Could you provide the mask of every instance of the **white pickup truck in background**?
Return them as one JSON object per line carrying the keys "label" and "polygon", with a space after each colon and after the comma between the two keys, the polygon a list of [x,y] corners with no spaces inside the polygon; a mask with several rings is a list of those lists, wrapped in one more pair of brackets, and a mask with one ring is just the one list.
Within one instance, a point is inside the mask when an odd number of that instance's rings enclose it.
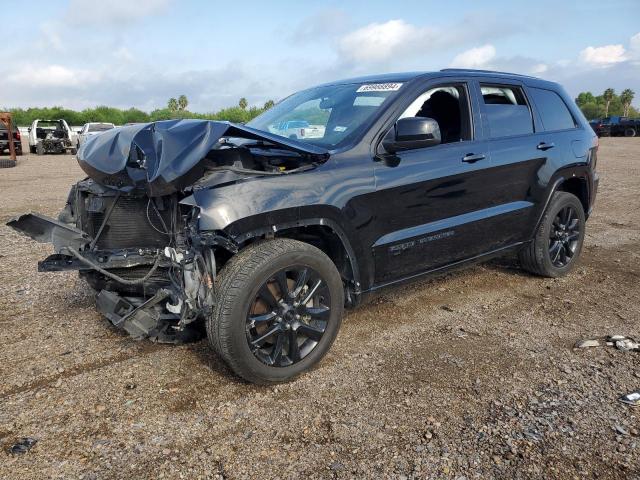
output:
{"label": "white pickup truck in background", "polygon": [[76,132],[75,134],[64,119],[51,120],[39,119],[35,119],[28,131],[28,140],[30,152],[40,155],[47,153],[63,153],[68,152],[72,154],[76,154]]}

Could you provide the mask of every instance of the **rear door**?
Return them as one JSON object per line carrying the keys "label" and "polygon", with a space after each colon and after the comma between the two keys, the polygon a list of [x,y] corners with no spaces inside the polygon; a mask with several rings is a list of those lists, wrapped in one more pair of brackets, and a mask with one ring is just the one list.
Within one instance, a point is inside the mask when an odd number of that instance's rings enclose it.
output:
{"label": "rear door", "polygon": [[492,236],[489,240],[489,249],[494,250],[528,240],[532,230],[531,226],[535,223],[536,207],[543,197],[544,183],[539,176],[548,160],[549,152],[539,145],[542,141],[535,134],[541,127],[522,83],[502,78],[483,78],[475,83],[482,114],[483,127],[488,139],[491,159],[491,174],[490,183],[494,191],[492,199],[496,207],[500,207],[504,211],[493,224]]}
{"label": "rear door", "polygon": [[[566,102],[572,100],[564,94],[564,98],[558,91],[541,87],[526,86],[527,92],[533,103],[539,118],[540,126],[537,130],[535,145],[545,157],[544,169],[539,172],[539,178],[550,179],[557,171],[570,164],[588,163],[587,155],[592,145],[591,132],[585,132],[571,112]],[[541,189],[538,215],[541,215],[549,192],[549,183],[545,189]]]}

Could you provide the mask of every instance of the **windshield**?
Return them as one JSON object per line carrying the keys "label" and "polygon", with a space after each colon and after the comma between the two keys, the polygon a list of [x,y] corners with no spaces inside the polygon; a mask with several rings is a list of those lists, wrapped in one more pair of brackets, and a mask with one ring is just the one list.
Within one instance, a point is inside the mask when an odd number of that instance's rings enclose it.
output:
{"label": "windshield", "polygon": [[248,126],[284,137],[306,141],[327,148],[333,147],[358,133],[389,98],[401,87],[403,83],[386,83],[384,84],[357,84],[333,85],[314,88],[291,95],[248,123]]}
{"label": "windshield", "polygon": [[114,124],[99,123],[101,124],[89,124],[88,128],[88,132],[100,132],[112,129],[114,128]]}

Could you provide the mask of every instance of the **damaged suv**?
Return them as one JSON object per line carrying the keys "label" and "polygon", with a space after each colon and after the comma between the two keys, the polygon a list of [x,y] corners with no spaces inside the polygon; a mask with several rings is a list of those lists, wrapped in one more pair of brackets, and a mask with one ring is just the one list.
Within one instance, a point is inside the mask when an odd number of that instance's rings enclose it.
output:
{"label": "damaged suv", "polygon": [[[197,338],[204,325],[211,345],[238,376],[262,384],[286,381],[317,363],[334,342],[345,307],[354,307],[382,287],[517,251],[524,269],[550,278],[566,274],[577,263],[598,184],[596,170],[597,138],[568,95],[559,85],[531,77],[493,72],[448,69],[438,72],[372,76],[323,85],[293,94],[246,125],[196,120],[179,120],[127,126],[87,139],[77,157],[88,177],[71,188],[67,203],[57,220],[30,213],[8,222],[11,227],[37,240],[54,243],[55,253],[38,264],[41,271],[77,270],[97,292],[97,307],[111,322],[136,337],[172,343]],[[292,139],[281,127],[286,121],[315,126],[319,133]]]}

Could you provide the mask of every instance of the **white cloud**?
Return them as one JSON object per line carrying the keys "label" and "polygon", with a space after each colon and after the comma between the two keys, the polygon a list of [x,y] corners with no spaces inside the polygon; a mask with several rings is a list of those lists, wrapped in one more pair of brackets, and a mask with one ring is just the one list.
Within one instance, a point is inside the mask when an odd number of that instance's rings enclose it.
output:
{"label": "white cloud", "polygon": [[488,44],[483,46],[472,48],[455,56],[450,66],[460,68],[481,68],[488,67],[490,63],[496,56],[496,48],[492,45]]}
{"label": "white cloud", "polygon": [[604,67],[623,62],[627,60],[626,52],[624,46],[620,44],[613,45],[607,45],[599,47],[595,47],[589,46],[580,52],[580,58],[583,62],[593,66],[600,66]]}
{"label": "white cloud", "polygon": [[113,52],[113,57],[122,62],[131,62],[134,60],[134,56],[130,50],[127,47],[123,46]]}
{"label": "white cloud", "polygon": [[340,39],[338,46],[338,50],[342,57],[350,61],[372,63],[385,61],[391,58],[401,50],[405,54],[414,53],[417,45],[422,45],[423,51],[427,51],[434,34],[432,30],[424,27],[420,28],[407,23],[403,20],[390,20],[384,23],[372,23],[347,34]]}
{"label": "white cloud", "polygon": [[171,0],[121,0],[99,1],[95,2],[83,0],[71,0],[66,17],[72,24],[87,25],[116,25],[120,26],[134,22],[151,15],[155,15],[165,12]]}
{"label": "white cloud", "polygon": [[548,71],[548,67],[546,64],[542,63],[538,63],[538,64],[533,65],[530,70],[530,73],[537,75],[544,73]]}
{"label": "white cloud", "polygon": [[29,64],[16,68],[6,77],[7,81],[23,88],[38,87],[36,88],[51,87],[76,86],[99,81],[100,75],[95,72],[83,70],[75,70],[56,64],[42,66],[38,66]]}

